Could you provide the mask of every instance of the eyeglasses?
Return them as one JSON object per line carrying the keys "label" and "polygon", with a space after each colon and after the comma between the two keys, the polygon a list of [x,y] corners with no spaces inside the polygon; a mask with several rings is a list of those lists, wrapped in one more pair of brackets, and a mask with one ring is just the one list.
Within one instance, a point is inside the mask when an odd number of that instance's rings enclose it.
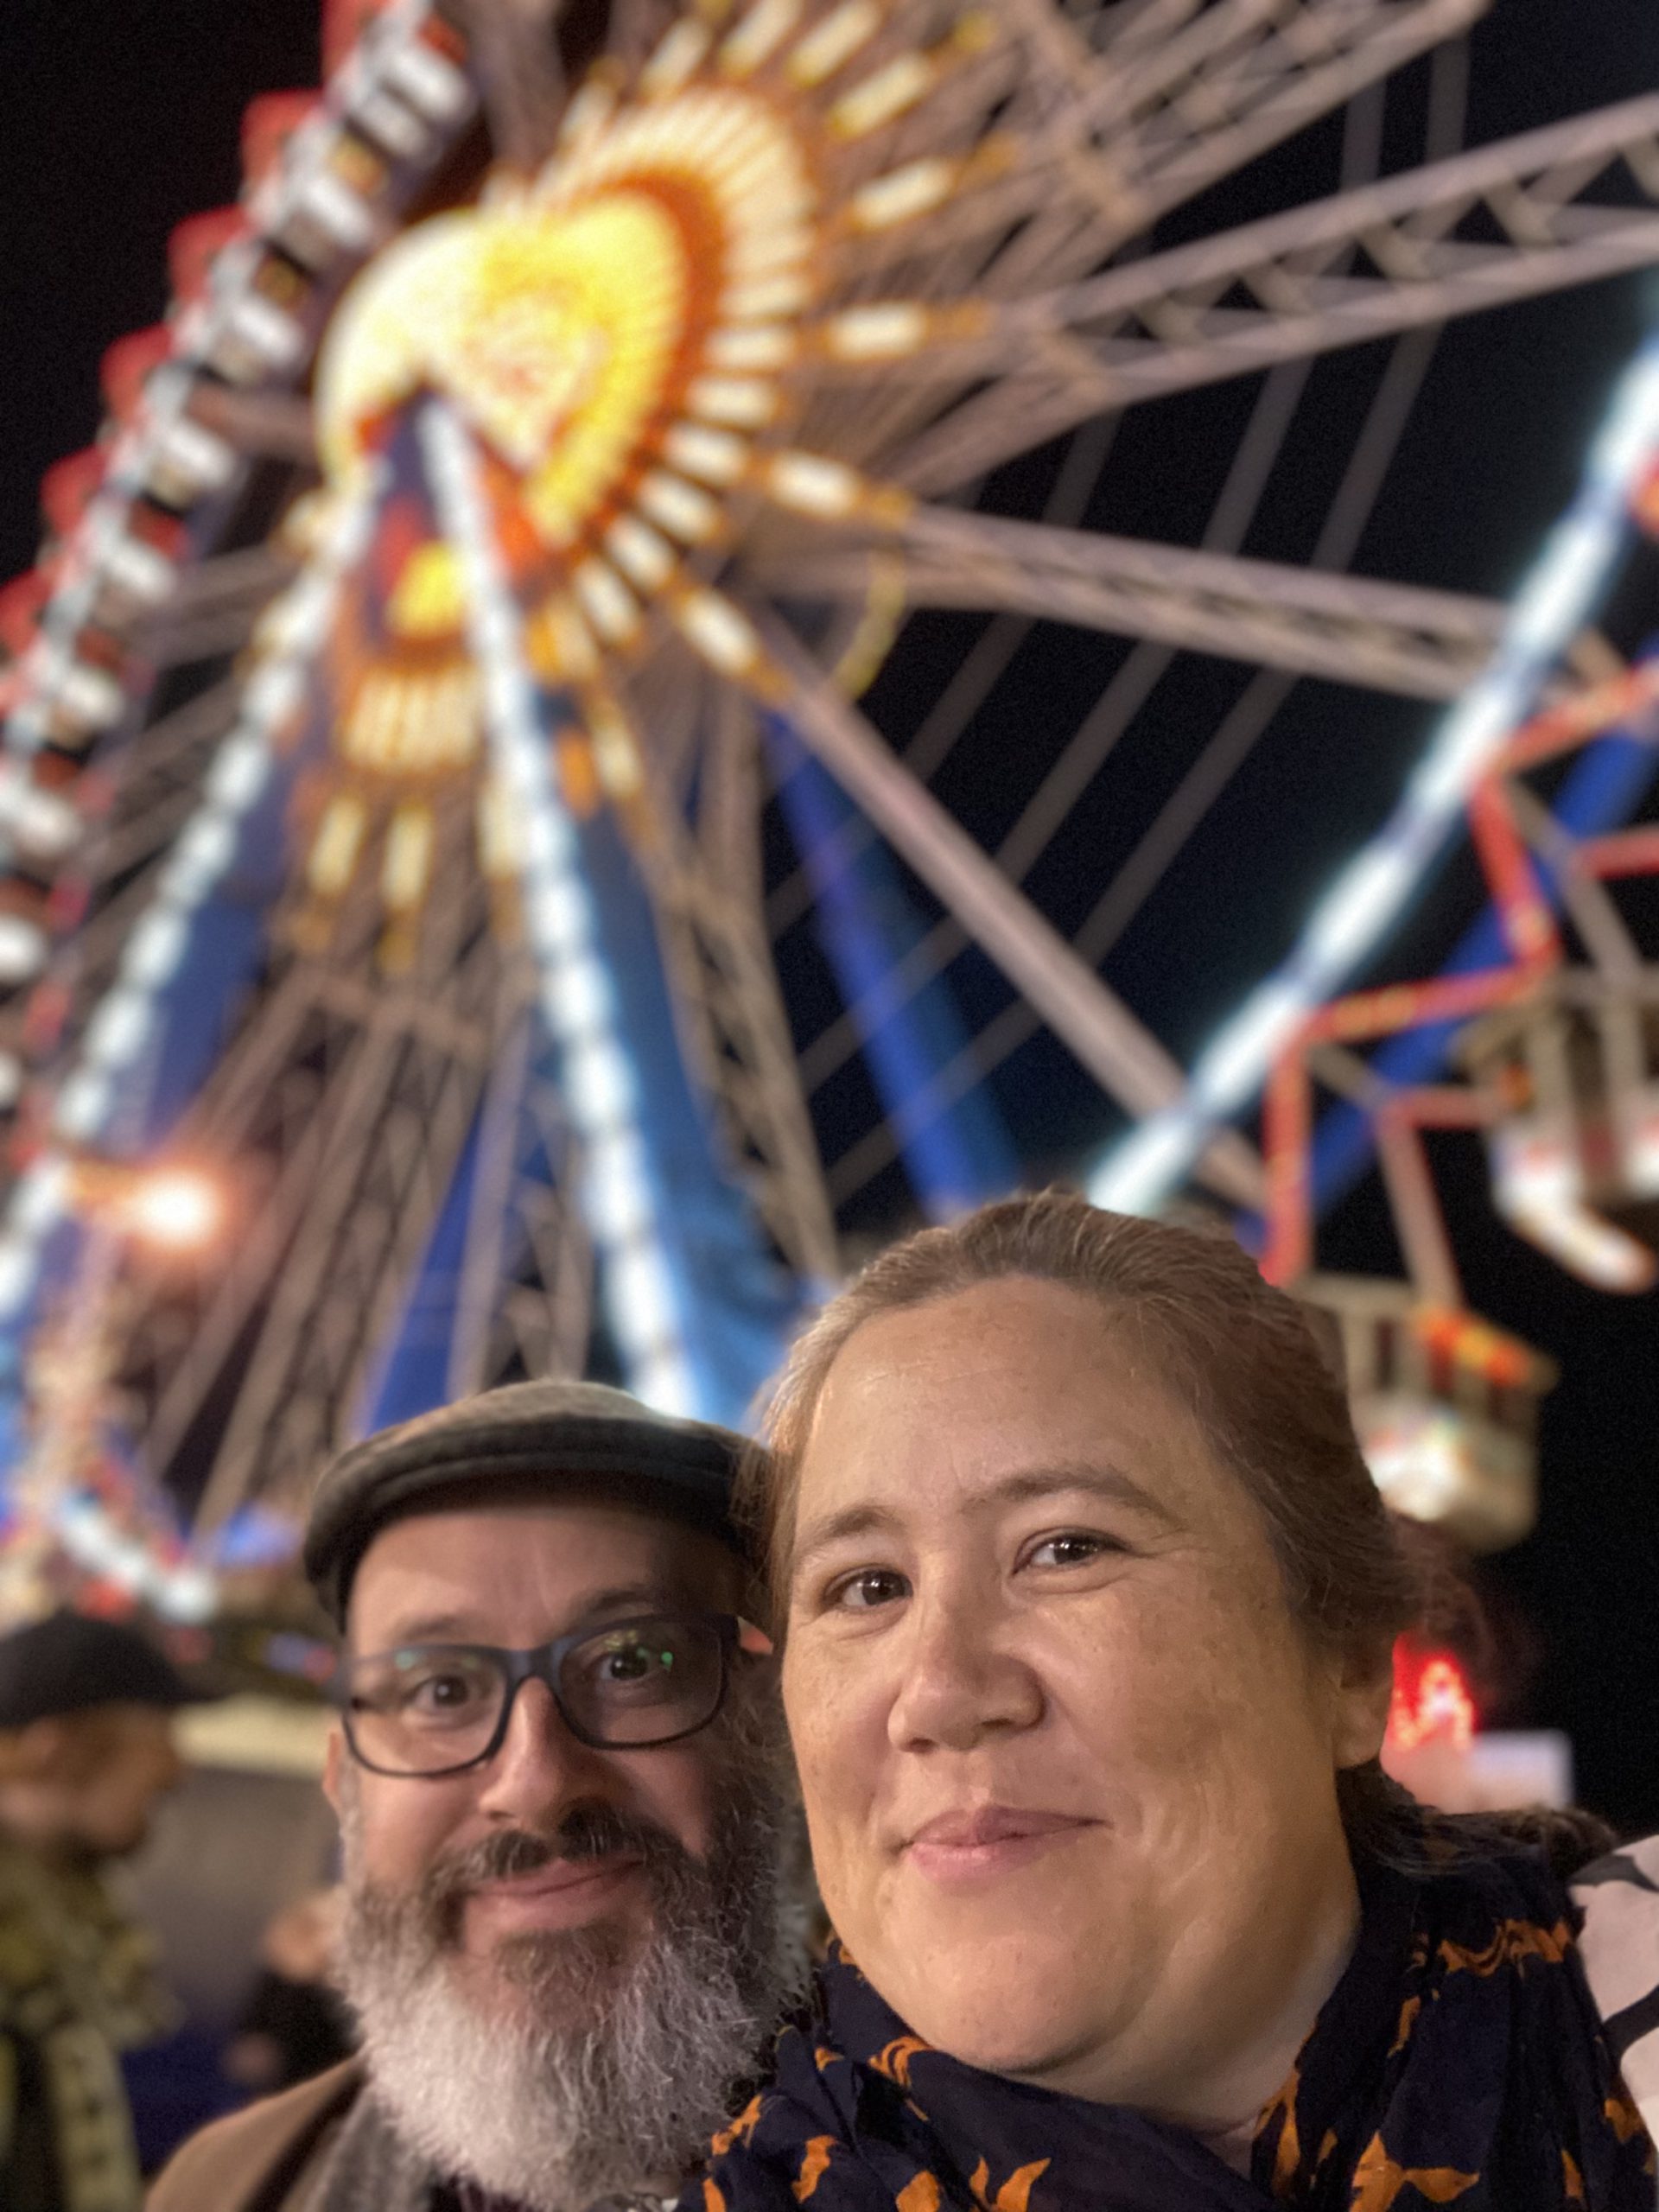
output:
{"label": "eyeglasses", "polygon": [[546,1684],[567,1729],[584,1745],[599,1749],[650,1749],[677,1742],[710,1724],[725,1701],[734,1651],[766,1656],[772,1648],[763,1632],[734,1616],[656,1614],[582,1629],[531,1650],[455,1643],[415,1644],[342,1661],[333,1690],[351,1752],[360,1765],[383,1776],[433,1777],[454,1774],[486,1764],[505,1740],[514,1699],[532,1677]]}

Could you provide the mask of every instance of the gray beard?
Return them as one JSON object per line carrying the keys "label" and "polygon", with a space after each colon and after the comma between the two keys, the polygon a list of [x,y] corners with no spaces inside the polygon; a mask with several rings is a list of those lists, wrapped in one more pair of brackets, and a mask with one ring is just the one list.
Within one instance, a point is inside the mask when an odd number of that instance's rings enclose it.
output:
{"label": "gray beard", "polygon": [[[673,2190],[731,2109],[735,2088],[754,2071],[785,2008],[804,1983],[805,1965],[798,1916],[785,1903],[784,1812],[769,1783],[774,1761],[748,1745],[707,1862],[697,1861],[664,1832],[598,1806],[574,1808],[555,1837],[505,1836],[434,1869],[416,1892],[392,1893],[364,1874],[354,1787],[341,1807],[347,1906],[337,1976],[358,2019],[372,2094],[402,2140],[446,2179],[463,2180],[534,2212],[580,2212],[602,2197]],[[642,1852],[654,1902],[648,1933],[635,1946],[606,1923],[512,1939],[499,1946],[490,1965],[509,1988],[491,2000],[471,1989],[459,1933],[467,1891],[481,1880],[533,1867],[551,1845],[577,1858],[624,1847]]]}

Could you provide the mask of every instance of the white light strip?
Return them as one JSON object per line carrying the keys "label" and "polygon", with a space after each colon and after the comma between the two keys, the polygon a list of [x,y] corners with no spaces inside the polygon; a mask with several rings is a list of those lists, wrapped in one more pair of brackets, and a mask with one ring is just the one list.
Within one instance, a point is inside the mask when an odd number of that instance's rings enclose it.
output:
{"label": "white light strip", "polygon": [[91,1015],[67,1079],[58,1091],[47,1146],[13,1185],[0,1231],[0,1329],[17,1321],[37,1281],[41,1243],[69,1211],[69,1157],[105,1135],[122,1084],[150,1046],[162,1018],[162,1002],[189,949],[192,921],[235,859],[242,822],[268,787],[275,740],[304,697],[305,668],[327,635],[343,575],[366,551],[379,493],[379,478],[371,475],[359,495],[342,505],[310,563],[261,623],[270,647],[244,689],[238,720],[218,747],[197,807],[170,849],[145,912],[126,938],[114,981]]}
{"label": "white light strip", "polygon": [[448,406],[430,402],[422,418],[420,436],[444,532],[459,555],[467,588],[468,639],[481,676],[492,764],[521,828],[519,877],[525,929],[537,963],[542,1011],[558,1053],[561,1098],[579,1145],[578,1198],[598,1258],[602,1307],[630,1389],[662,1410],[690,1415],[704,1411],[683,1339],[678,1285],[658,1228],[641,1116],[639,1080],[626,1043],[575,830],[561,797],[537,690],[523,658],[520,614],[499,560],[467,433]]}
{"label": "white light strip", "polygon": [[1445,841],[1480,772],[1534,706],[1541,684],[1605,594],[1627,538],[1629,503],[1635,486],[1659,457],[1659,336],[1649,340],[1619,384],[1572,508],[1551,534],[1511,608],[1492,661],[1441,723],[1389,822],[1346,867],[1315,907],[1289,960],[1255,988],[1201,1052],[1181,1097],[1141,1122],[1092,1172],[1088,1188],[1094,1203],[1117,1211],[1145,1213],[1156,1208],[1188,1173],[1219,1125],[1249,1103],[1301,1019],[1332,995],[1395,922]]}
{"label": "white light strip", "polygon": [[[289,332],[278,329],[270,304],[250,289],[257,263],[257,236],[236,238],[214,256],[201,297],[171,310],[172,355],[149,376],[133,418],[111,442],[102,480],[64,548],[62,575],[39,620],[37,642],[26,661],[29,683],[4,724],[0,750],[24,760],[39,749],[48,732],[54,689],[75,664],[75,646],[111,562],[119,563],[131,505],[164,454],[175,469],[198,478],[197,496],[225,488],[242,457],[187,416],[195,372],[239,321],[256,317],[255,334],[292,345]],[[389,99],[391,81],[411,77],[443,111],[442,133],[452,138],[477,102],[469,79],[420,39],[421,26],[432,16],[431,0],[397,0],[365,31],[325,88],[321,105],[289,137],[270,174],[245,197],[248,219],[255,234],[275,228],[318,182],[353,109],[366,99]],[[422,124],[420,152],[436,148],[435,125]],[[298,372],[298,356],[276,365]],[[0,868],[10,858],[0,836]]]}

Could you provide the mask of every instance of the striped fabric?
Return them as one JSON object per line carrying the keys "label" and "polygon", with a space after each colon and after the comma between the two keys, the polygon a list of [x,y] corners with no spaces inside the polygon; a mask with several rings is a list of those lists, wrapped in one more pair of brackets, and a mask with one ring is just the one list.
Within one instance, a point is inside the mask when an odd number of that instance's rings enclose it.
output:
{"label": "striped fabric", "polygon": [[1589,1982],[1630,2094],[1641,2110],[1649,2133],[1659,2141],[1659,1835],[1628,1846],[1592,1864],[1573,1878],[1573,1895],[1586,1915],[1580,1948]]}

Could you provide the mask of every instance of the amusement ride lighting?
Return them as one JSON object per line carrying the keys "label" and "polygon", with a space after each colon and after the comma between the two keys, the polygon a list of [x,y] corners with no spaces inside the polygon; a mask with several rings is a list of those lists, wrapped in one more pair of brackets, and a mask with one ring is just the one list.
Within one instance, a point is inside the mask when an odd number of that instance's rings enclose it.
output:
{"label": "amusement ride lighting", "polygon": [[209,1177],[191,1169],[175,1167],[134,1174],[113,1210],[113,1221],[124,1235],[162,1249],[181,1252],[200,1249],[213,1241],[223,1225],[225,1211],[222,1191]]}
{"label": "amusement ride lighting", "polygon": [[697,1382],[685,1350],[675,1273],[658,1231],[647,1149],[639,1124],[639,1084],[601,948],[599,926],[569,813],[560,794],[543,724],[540,696],[524,659],[519,616],[494,541],[472,440],[451,408],[434,401],[423,417],[423,435],[439,509],[461,566],[473,646],[484,676],[485,723],[497,773],[521,822],[520,874],[526,930],[537,958],[542,1009],[561,1058],[563,1100],[582,1147],[581,1203],[601,1262],[601,1295],[631,1389],[667,1413],[699,1412]]}
{"label": "amusement ride lighting", "polygon": [[1442,722],[1389,822],[1349,864],[1315,908],[1290,959],[1253,992],[1200,1054],[1182,1097],[1141,1122],[1091,1173],[1088,1192],[1102,1206],[1128,1212],[1154,1211],[1184,1179],[1219,1125],[1247,1105],[1301,1023],[1380,943],[1441,849],[1453,821],[1483,770],[1529,709],[1541,684],[1604,594],[1626,540],[1631,496],[1659,458],[1659,337],[1652,337],[1622,378],[1590,455],[1578,498],[1551,535],[1510,611],[1497,651],[1486,670]]}
{"label": "amusement ride lighting", "polygon": [[83,1038],[74,1071],[58,1094],[49,1142],[15,1182],[0,1231],[0,1324],[16,1317],[35,1287],[43,1241],[73,1210],[74,1149],[97,1144],[116,1109],[120,1088],[149,1049],[164,1015],[165,995],[189,951],[196,918],[234,861],[244,821],[268,788],[277,738],[289,728],[305,702],[305,664],[327,628],[343,575],[366,546],[378,495],[379,480],[371,472],[353,498],[340,504],[309,563],[263,620],[268,655],[245,691],[239,723],[220,747],[194,814],[175,843],[147,911],[125,939],[114,986],[102,1000]]}

